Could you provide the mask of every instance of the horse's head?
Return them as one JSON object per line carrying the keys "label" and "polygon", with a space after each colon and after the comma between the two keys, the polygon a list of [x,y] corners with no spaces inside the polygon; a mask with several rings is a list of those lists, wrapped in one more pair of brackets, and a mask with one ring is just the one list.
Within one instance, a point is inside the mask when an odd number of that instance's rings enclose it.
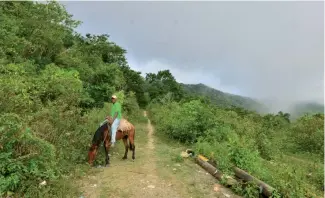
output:
{"label": "horse's head", "polygon": [[98,146],[94,144],[90,147],[88,154],[88,163],[92,166],[95,159],[95,158],[97,151]]}
{"label": "horse's head", "polygon": [[94,160],[97,153],[97,151],[101,142],[108,138],[107,134],[110,129],[110,126],[106,125],[108,124],[103,124],[97,129],[94,135],[92,140],[92,144],[89,150],[88,155],[88,162],[91,166],[92,165]]}

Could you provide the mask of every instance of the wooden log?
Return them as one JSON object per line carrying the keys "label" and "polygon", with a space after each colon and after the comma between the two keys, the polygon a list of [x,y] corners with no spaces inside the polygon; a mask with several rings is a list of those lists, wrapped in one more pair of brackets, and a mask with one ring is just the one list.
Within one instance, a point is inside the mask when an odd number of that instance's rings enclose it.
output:
{"label": "wooden log", "polygon": [[224,176],[224,174],[219,170],[215,167],[210,164],[206,158],[200,155],[196,158],[196,162],[204,169],[208,172],[214,177],[220,181],[224,178],[226,178],[226,186],[231,186],[238,182],[234,179],[233,178]]}
{"label": "wooden log", "polygon": [[[234,172],[236,177],[246,182],[252,181],[253,182],[261,188],[261,190],[262,194],[268,197],[272,196],[271,195],[274,190],[274,188],[260,180],[250,175],[246,172],[243,170],[236,167],[234,167],[233,170]],[[212,165],[210,164],[208,159],[201,155],[198,155],[197,159],[196,157],[196,162],[203,168],[213,176],[220,181],[224,176],[222,172]],[[226,183],[227,186],[231,186],[237,183],[238,183],[238,181],[230,177],[226,177],[227,178]]]}
{"label": "wooden log", "polygon": [[248,174],[248,173],[241,169],[236,167],[234,167],[233,170],[235,174],[235,176],[247,182],[249,181],[253,181],[255,183],[260,187],[263,194],[264,195],[268,197],[270,197],[271,196],[273,191],[274,191],[274,188],[260,180]]}

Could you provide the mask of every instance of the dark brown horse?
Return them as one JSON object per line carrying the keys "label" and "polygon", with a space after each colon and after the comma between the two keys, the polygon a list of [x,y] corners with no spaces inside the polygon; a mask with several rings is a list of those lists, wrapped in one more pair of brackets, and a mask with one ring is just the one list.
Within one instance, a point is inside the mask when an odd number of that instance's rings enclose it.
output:
{"label": "dark brown horse", "polygon": [[[111,117],[107,117],[108,124],[104,124],[97,129],[93,137],[92,144],[92,145],[89,150],[88,155],[88,164],[93,165],[97,152],[101,142],[103,142],[106,156],[105,165],[108,166],[110,165],[109,151],[111,144],[111,132],[110,134],[111,129],[112,119]],[[116,141],[122,139],[125,147],[125,153],[122,159],[127,159],[128,149],[130,148],[132,151],[132,158],[134,161],[135,157],[135,147],[134,143],[135,131],[135,127],[125,119],[122,119],[118,128],[118,130],[116,133]]]}

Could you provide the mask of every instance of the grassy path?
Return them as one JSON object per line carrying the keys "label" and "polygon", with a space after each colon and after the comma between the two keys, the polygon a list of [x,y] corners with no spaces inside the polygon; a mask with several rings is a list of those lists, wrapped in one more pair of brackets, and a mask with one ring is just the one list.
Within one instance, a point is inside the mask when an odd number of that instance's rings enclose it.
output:
{"label": "grassy path", "polygon": [[[147,198],[156,197],[177,198],[186,197],[190,198],[203,197],[238,197],[229,190],[216,184],[216,180],[197,165],[189,159],[182,160],[178,156],[181,151],[185,149],[178,145],[174,145],[171,143],[167,143],[154,136],[154,130],[149,119],[147,124],[142,124],[136,125],[136,138],[135,142],[136,148],[136,158],[134,162],[131,159],[131,154],[129,151],[129,158],[124,161],[121,159],[124,152],[123,142],[118,142],[115,148],[111,149],[111,166],[108,168],[103,168],[93,169],[91,174],[83,179],[81,183],[81,189],[85,198],[117,197],[149,197]],[[217,192],[213,188],[217,185],[219,189]],[[103,149],[99,152],[104,152]]]}

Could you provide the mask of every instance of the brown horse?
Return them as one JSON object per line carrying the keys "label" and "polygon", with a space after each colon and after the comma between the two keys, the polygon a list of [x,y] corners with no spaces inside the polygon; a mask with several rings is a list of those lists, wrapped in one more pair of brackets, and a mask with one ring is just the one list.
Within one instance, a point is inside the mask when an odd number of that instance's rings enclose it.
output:
{"label": "brown horse", "polygon": [[[92,144],[92,145],[89,150],[88,155],[88,164],[93,165],[97,152],[101,142],[104,142],[104,146],[106,157],[106,166],[109,166],[110,162],[109,154],[109,150],[111,145],[111,135],[110,130],[111,132],[112,119],[111,117],[107,117],[107,123],[99,127],[96,131],[93,137]],[[123,139],[123,141],[125,148],[125,153],[122,159],[127,159],[128,149],[130,148],[132,151],[132,158],[134,161],[135,157],[135,147],[134,143],[135,131],[135,127],[125,119],[121,119],[120,124],[116,133],[116,141]]]}

